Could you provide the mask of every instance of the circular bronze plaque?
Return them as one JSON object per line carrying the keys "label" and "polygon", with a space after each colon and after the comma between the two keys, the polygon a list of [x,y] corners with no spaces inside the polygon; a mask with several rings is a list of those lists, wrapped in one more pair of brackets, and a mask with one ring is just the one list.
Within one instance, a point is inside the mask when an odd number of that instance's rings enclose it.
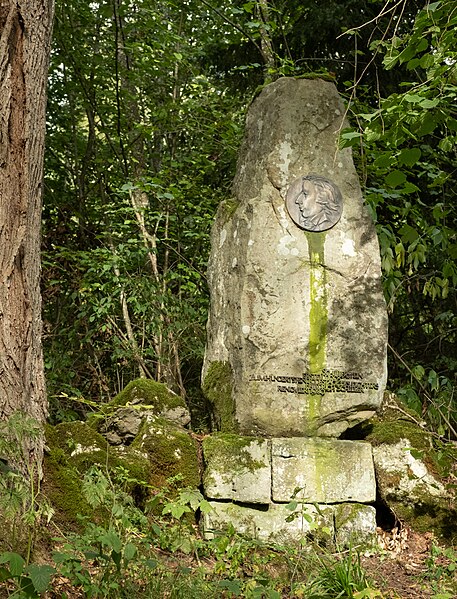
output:
{"label": "circular bronze plaque", "polygon": [[339,220],[341,216],[343,205],[342,194],[336,185],[327,178],[316,175],[308,175],[297,178],[290,186],[286,196],[286,206],[290,216],[296,225],[305,230],[313,232],[319,232],[327,230],[334,226]]}

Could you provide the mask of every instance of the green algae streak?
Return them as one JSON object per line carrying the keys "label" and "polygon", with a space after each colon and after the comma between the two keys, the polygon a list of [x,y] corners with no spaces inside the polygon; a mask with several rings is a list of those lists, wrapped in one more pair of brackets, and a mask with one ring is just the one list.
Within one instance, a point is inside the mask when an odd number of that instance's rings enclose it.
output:
{"label": "green algae streak", "polygon": [[[327,304],[326,271],[324,265],[324,248],[326,232],[306,232],[310,264],[310,301],[309,324],[309,373],[314,374],[320,373],[325,367],[327,332],[328,308]],[[309,409],[308,416],[311,424],[319,416],[320,410],[321,396],[312,394],[309,398]]]}

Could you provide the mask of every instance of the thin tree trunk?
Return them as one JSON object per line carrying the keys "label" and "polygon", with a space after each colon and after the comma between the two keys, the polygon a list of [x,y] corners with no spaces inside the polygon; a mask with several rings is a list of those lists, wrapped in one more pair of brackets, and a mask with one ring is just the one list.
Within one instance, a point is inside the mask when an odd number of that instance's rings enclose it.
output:
{"label": "thin tree trunk", "polygon": [[[42,329],[40,283],[40,241],[43,157],[44,153],[46,86],[53,13],[53,0],[1,0],[0,5],[0,420],[4,420],[19,410],[41,422],[45,420],[47,409],[41,339]],[[43,439],[26,444],[23,464],[17,464],[23,470],[35,460],[40,470],[43,450]]]}

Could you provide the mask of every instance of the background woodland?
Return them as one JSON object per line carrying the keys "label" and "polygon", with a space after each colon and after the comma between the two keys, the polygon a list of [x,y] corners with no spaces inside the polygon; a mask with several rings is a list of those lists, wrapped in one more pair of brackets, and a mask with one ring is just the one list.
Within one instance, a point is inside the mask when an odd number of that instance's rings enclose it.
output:
{"label": "background woodland", "polygon": [[376,223],[381,248],[385,291],[390,317],[389,386],[442,436],[457,438],[456,351],[457,216],[456,189],[457,8],[451,0],[441,2],[356,0],[318,2],[310,0],[267,0],[223,2],[219,0],[111,0],[96,2],[57,2],[49,79],[43,223],[43,292],[45,365],[52,423],[80,418],[88,409],[88,402],[106,402],[137,376],[153,377],[186,398],[198,427],[206,429],[205,408],[200,391],[200,372],[204,348],[208,293],[205,276],[211,223],[220,200],[229,198],[246,109],[262,85],[281,76],[333,79],[346,101],[351,128],[341,132],[341,144],[352,146],[367,205]]}

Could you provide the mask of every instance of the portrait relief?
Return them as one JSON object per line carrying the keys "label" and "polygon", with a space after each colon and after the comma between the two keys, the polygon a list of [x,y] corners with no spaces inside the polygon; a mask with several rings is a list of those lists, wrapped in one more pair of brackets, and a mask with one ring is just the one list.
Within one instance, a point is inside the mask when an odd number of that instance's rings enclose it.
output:
{"label": "portrait relief", "polygon": [[327,230],[334,226],[340,220],[343,205],[341,192],[335,184],[327,178],[316,175],[307,175],[298,178],[291,185],[287,193],[286,200],[286,206],[293,221],[302,229],[314,232],[319,232]]}

